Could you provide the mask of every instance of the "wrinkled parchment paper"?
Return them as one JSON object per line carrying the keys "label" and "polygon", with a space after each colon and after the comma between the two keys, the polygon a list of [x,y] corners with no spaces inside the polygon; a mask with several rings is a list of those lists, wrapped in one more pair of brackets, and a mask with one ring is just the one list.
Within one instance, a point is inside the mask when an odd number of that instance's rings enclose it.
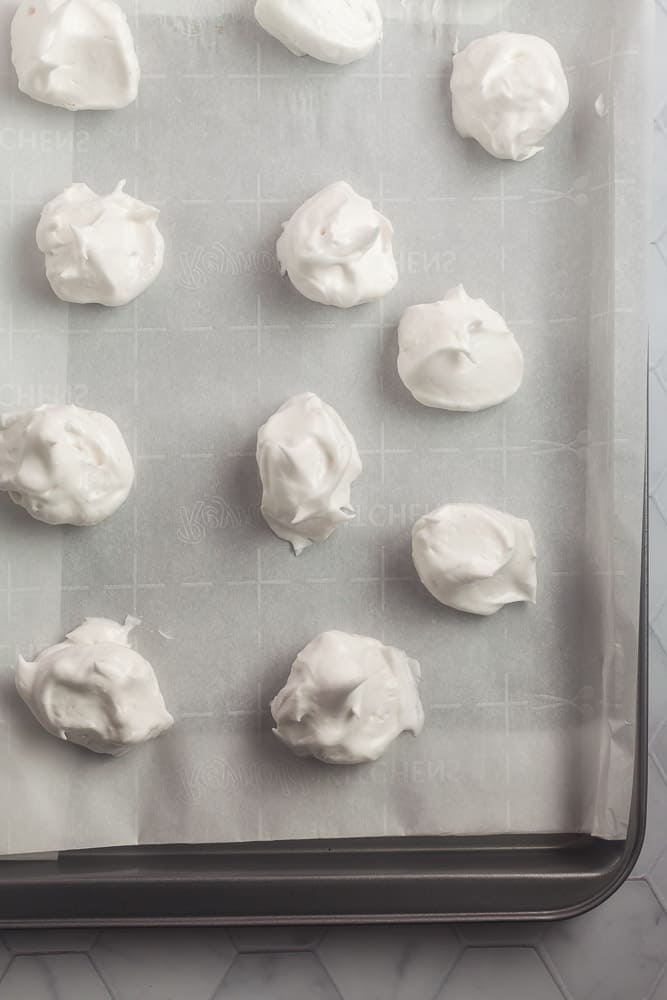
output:
{"label": "wrinkled parchment paper", "polygon": [[[369,59],[341,69],[294,57],[253,23],[250,1],[140,2],[130,14],[143,70],[139,104],[115,113],[70,113],[34,103],[18,93],[7,55],[0,71],[0,408],[7,410],[63,400],[104,411],[118,421],[137,459],[137,486],[120,513],[90,530],[46,528],[0,497],[0,852],[7,853],[124,844],[410,834],[587,831],[609,838],[624,837],[632,783],[645,427],[646,314],[645,293],[649,0],[462,0],[458,3],[387,0],[384,43]],[[402,737],[375,765],[345,768],[296,759],[272,737],[268,706],[301,646],[327,627],[366,633],[403,647],[422,663],[426,726],[420,738]],[[141,616],[136,645],[153,664],[176,725],[166,736],[115,761],[60,742],[42,732],[13,691],[12,668],[17,650],[31,656],[91,614],[122,618]],[[125,308],[69,307],[52,296],[33,237],[40,207],[74,179],[106,192],[125,176],[130,192],[159,207],[167,251],[162,277],[137,302]],[[358,520],[298,559],[261,523],[254,446],[257,427],[289,395],[311,389],[339,410],[361,449],[365,471],[353,490]],[[447,85],[453,47],[500,28],[539,33],[556,45],[567,69],[573,106],[540,155],[525,164],[501,163],[454,134]],[[526,383],[507,405],[479,414],[447,414],[418,406],[400,383],[395,369],[397,320],[407,304],[437,299],[458,282],[504,314],[526,354]],[[416,517],[445,501],[483,502],[531,519],[539,545],[538,606],[513,606],[486,620],[438,606],[419,584],[410,560],[409,531]],[[280,278],[273,251],[280,224],[311,193],[340,178],[371,198],[393,223],[401,283],[384,301],[343,312],[309,303]],[[6,29],[14,5],[2,6]]]}

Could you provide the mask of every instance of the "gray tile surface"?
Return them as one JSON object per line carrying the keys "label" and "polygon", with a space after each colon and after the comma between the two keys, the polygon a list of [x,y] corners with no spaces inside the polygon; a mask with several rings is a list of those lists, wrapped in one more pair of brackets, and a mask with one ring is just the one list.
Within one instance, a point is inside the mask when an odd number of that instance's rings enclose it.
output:
{"label": "gray tile surface", "polygon": [[587,1000],[634,999],[649,997],[664,967],[667,956],[667,918],[650,886],[643,880],[634,880],[626,883],[613,898],[595,910],[575,920],[558,923],[548,929],[543,942],[543,953],[551,968],[556,970],[570,996]]}
{"label": "gray tile surface", "polygon": [[206,929],[171,929],[130,933],[123,930],[105,931],[91,950],[91,957],[100,976],[109,988],[115,1000],[144,1000],[153,996],[158,1000],[209,1000],[236,958],[236,950],[225,930]]}
{"label": "gray tile surface", "polygon": [[610,901],[581,918],[555,925],[469,925],[455,928],[275,929],[124,931],[5,932],[0,939],[0,1000],[274,1000],[542,1000],[667,1000],[667,557],[667,160],[667,0],[657,0],[656,38],[659,52],[655,113],[655,206],[652,231],[651,392],[652,450],[650,460],[652,559],[650,774],[649,828],[644,850],[632,878]]}
{"label": "gray tile surface", "polygon": [[496,1000],[562,1000],[562,994],[546,966],[531,947],[493,947],[467,950],[437,995],[437,1000],[484,1000],[491,997]]}
{"label": "gray tile surface", "polygon": [[58,1000],[66,998],[80,997],[84,1000],[110,1000],[111,995],[96,972],[89,957],[84,954],[44,954],[32,956],[16,956],[0,982],[0,1000]]}
{"label": "gray tile surface", "polygon": [[453,930],[447,927],[414,927],[368,928],[348,927],[331,929],[326,934],[318,951],[321,960],[345,1000],[385,1000],[388,996],[400,1000],[431,1000],[460,956],[463,947]]}
{"label": "gray tile surface", "polygon": [[253,998],[272,1000],[340,1000],[340,996],[326,970],[313,952],[286,953],[274,952],[257,954],[240,954],[235,960],[218,991],[214,994],[214,1000],[249,1000]]}

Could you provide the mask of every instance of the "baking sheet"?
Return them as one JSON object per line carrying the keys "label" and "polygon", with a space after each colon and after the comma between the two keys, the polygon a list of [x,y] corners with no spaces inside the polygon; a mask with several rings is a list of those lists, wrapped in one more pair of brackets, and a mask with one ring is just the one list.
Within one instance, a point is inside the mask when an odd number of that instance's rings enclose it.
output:
{"label": "baking sheet", "polygon": [[[645,280],[649,0],[386,1],[385,41],[368,60],[341,69],[294,57],[254,25],[251,2],[140,3],[131,15],[143,72],[139,104],[115,113],[66,113],[20,96],[7,59],[0,70],[0,407],[5,410],[63,400],[107,412],[118,421],[135,455],[137,488],[117,515],[95,530],[53,529],[33,522],[5,498],[0,510],[0,853],[25,852],[121,844],[417,834],[586,831],[613,839],[625,835],[632,782],[645,423],[646,324]],[[300,647],[327,627],[366,633],[402,647],[422,663],[426,726],[420,738],[401,737],[377,764],[346,768],[295,759],[271,737],[268,707]],[[16,650],[31,656],[89,615],[126,616],[142,617],[135,644],[154,665],[176,725],[166,736],[118,760],[99,757],[43,734],[12,689]],[[129,191],[160,208],[167,253],[162,277],[137,301],[124,309],[66,306],[50,293],[33,236],[40,207],[74,179],[107,191],[125,176]],[[352,491],[358,520],[297,559],[261,523],[254,446],[257,427],[288,395],[312,389],[337,409],[358,441],[365,470]],[[541,155],[524,164],[500,163],[456,136],[450,121],[448,87],[452,47],[500,28],[539,33],[557,46],[567,70],[573,105]],[[473,415],[433,412],[414,403],[396,374],[396,324],[407,304],[437,299],[458,282],[504,314],[526,354],[526,381],[516,397],[500,408]],[[437,606],[417,581],[408,550],[411,524],[422,513],[445,501],[480,501],[531,519],[539,544],[538,606],[513,606],[487,620]],[[302,299],[279,275],[273,251],[280,224],[310,193],[341,178],[372,199],[393,223],[401,281],[387,299],[349,311],[330,310]],[[2,1],[6,26],[14,6]]]}

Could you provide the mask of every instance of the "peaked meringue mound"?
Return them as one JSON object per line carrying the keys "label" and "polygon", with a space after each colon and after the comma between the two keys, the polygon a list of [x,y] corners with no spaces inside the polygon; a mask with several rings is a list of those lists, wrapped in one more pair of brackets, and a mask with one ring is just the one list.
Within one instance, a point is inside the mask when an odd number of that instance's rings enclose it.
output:
{"label": "peaked meringue mound", "polygon": [[357,764],[377,760],[403,731],[418,735],[423,728],[424,714],[418,691],[421,666],[402,651],[372,638],[338,631],[327,631],[314,638],[299,654],[292,667],[285,686],[270,704],[275,723],[274,734],[298,756],[312,756],[326,763],[339,764]]}
{"label": "peaked meringue mound", "polygon": [[282,273],[288,275],[295,288],[304,296],[313,301],[342,308],[349,308],[384,296],[397,284],[398,274],[392,247],[393,228],[388,220],[375,210],[370,200],[359,196],[348,183],[341,181],[329,185],[305,202],[283,226],[283,231],[277,243],[277,254]]}
{"label": "peaked meringue mound", "polygon": [[403,382],[417,401],[426,406],[458,411],[478,411],[501,403],[517,392],[523,379],[524,363],[521,349],[501,316],[480,299],[471,299],[460,285],[447,293],[442,301],[412,306],[405,311],[399,324],[398,337],[399,341],[398,372]]}
{"label": "peaked meringue mound", "polygon": [[11,27],[12,62],[17,73],[19,89],[34,100],[71,110],[99,110],[123,108],[136,99],[140,73],[132,34],[125,15],[119,5],[111,0],[22,0],[14,16]]}
{"label": "peaked meringue mound", "polygon": [[81,304],[95,303],[111,307],[125,305],[142,293],[157,277],[163,265],[164,242],[156,224],[160,211],[123,192],[125,181],[121,181],[109,195],[96,195],[85,183],[74,183],[44,206],[36,231],[36,243],[45,256],[46,276],[55,294],[64,301]]}
{"label": "peaked meringue mound", "polygon": [[174,719],[167,710],[152,666],[129,646],[129,632],[139,621],[128,618],[124,625],[105,619],[89,618],[78,628],[68,634],[64,641],[45,650],[31,663],[20,656],[14,677],[18,693],[43,728],[53,736],[101,754],[120,755],[136,745],[157,737],[173,725]]}
{"label": "peaked meringue mound", "polygon": [[98,524],[116,511],[127,498],[134,480],[134,466],[121,432],[113,420],[104,414],[70,405],[45,405],[35,409],[18,413],[0,414],[0,490],[7,491],[13,502],[24,509],[35,519],[53,525],[67,524],[85,526]]}
{"label": "peaked meringue mound", "polygon": [[454,125],[462,138],[472,137],[488,152],[497,158],[521,161],[531,158],[543,149],[540,144],[562,118],[569,106],[569,87],[558,53],[547,41],[535,35],[501,32],[474,40],[464,49],[453,57],[453,70],[451,80],[452,106]]}
{"label": "peaked meringue mound", "polygon": [[307,55],[329,64],[346,65],[367,56],[382,38],[382,16],[376,0],[256,0],[255,17],[262,27],[297,56]]}
{"label": "peaked meringue mound", "polygon": [[289,399],[258,431],[257,460],[263,491],[261,511],[267,524],[277,536],[289,542],[297,556],[312,543],[326,540],[339,524],[353,519],[355,514],[350,505],[350,487],[362,470],[362,463],[353,437],[336,411],[313,393],[304,393]]}
{"label": "peaked meringue mound", "polygon": [[492,615],[509,603],[526,601],[534,604],[536,599],[536,554],[534,534],[528,521],[483,505],[456,503],[442,506],[416,521],[412,533],[412,554],[415,567],[422,583],[439,602],[455,609],[480,615]]}

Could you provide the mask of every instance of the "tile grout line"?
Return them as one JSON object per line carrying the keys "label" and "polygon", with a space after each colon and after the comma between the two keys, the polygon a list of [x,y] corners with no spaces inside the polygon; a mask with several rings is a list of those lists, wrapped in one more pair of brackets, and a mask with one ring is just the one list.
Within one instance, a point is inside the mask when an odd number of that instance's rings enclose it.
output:
{"label": "tile grout line", "polygon": [[102,935],[101,931],[97,940],[87,952],[88,957],[91,964],[102,984],[109,996],[110,1000],[114,1000],[114,995],[93,954],[93,949],[98,945]]}
{"label": "tile grout line", "polygon": [[17,956],[8,948],[8,952],[10,955],[10,960],[7,965],[7,966],[0,974],[0,984],[1,984],[9,972]]}
{"label": "tile grout line", "polygon": [[[340,1000],[346,1000],[339,988],[331,973],[325,965],[319,952],[320,947],[326,936],[325,934],[315,949],[309,949],[306,953],[311,954],[321,967],[336,993]],[[286,950],[280,952],[283,954],[303,954],[303,952]],[[294,1000],[300,1000],[295,997]]]}
{"label": "tile grout line", "polygon": [[543,965],[546,969],[556,987],[561,993],[565,1000],[576,1000],[570,992],[562,978],[545,945],[543,940],[540,940],[535,949]]}
{"label": "tile grout line", "polygon": [[662,983],[667,977],[667,960],[662,967],[646,996],[646,1000],[653,1000],[658,990]]}

